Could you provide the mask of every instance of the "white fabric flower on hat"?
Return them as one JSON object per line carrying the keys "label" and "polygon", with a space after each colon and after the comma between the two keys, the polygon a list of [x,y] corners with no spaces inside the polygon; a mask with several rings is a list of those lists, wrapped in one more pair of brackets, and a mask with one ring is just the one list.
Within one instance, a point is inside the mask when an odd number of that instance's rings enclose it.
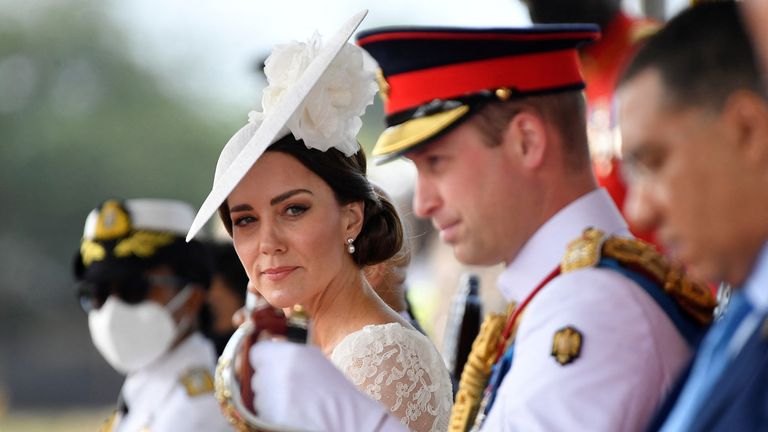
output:
{"label": "white fabric flower on hat", "polygon": [[[317,83],[307,95],[303,103],[286,124],[286,128],[298,139],[302,139],[307,147],[325,151],[333,146],[349,157],[360,149],[356,137],[362,125],[361,116],[372,102],[378,87],[375,81],[375,65],[369,57],[364,56],[362,49],[347,42]],[[263,92],[262,102],[263,112],[252,111],[249,115],[249,122],[259,123],[279,101],[284,92],[298,80],[318,53],[322,45],[320,34],[316,33],[306,42],[295,42],[276,46],[265,63],[265,72],[269,85]]]}

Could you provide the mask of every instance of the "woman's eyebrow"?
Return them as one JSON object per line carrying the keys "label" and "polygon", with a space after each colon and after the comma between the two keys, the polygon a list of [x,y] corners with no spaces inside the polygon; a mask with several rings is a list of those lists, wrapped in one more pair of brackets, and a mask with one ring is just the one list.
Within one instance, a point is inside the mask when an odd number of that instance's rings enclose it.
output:
{"label": "woman's eyebrow", "polygon": [[312,195],[314,194],[306,189],[294,189],[281,194],[275,197],[270,200],[270,205],[275,205],[280,203],[288,199],[293,196],[302,193],[306,193]]}

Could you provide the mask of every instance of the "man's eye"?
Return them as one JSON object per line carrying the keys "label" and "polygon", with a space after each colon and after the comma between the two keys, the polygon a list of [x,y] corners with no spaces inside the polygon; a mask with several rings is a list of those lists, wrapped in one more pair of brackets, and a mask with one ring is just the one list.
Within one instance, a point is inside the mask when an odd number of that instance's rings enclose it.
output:
{"label": "man's eye", "polygon": [[235,226],[239,226],[241,227],[247,225],[256,221],[256,218],[255,218],[251,216],[241,216],[243,217],[239,217],[234,220],[234,224]]}
{"label": "man's eye", "polygon": [[289,216],[297,216],[302,214],[308,210],[308,206],[298,205],[292,205],[288,207],[287,207],[285,211]]}
{"label": "man's eye", "polygon": [[433,169],[439,168],[440,166],[444,164],[447,159],[447,158],[442,155],[434,154],[435,155],[430,155],[426,157],[426,160],[427,166]]}

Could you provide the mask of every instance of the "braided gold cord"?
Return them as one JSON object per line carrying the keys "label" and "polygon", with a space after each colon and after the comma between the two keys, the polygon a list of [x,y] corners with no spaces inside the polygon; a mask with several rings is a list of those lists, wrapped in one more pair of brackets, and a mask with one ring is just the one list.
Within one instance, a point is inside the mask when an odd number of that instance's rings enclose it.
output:
{"label": "braided gold cord", "polygon": [[466,363],[462,372],[458,390],[452,410],[449,425],[449,432],[465,432],[473,423],[496,356],[499,342],[507,320],[507,316],[502,314],[489,314],[485,319],[474,342]]}
{"label": "braided gold cord", "polygon": [[663,287],[666,294],[670,296],[689,317],[701,324],[709,324],[713,318],[713,311],[717,303],[708,287],[689,278],[681,268],[673,265],[651,245],[639,239],[613,236],[607,238],[603,232],[592,228],[587,228],[581,237],[573,241],[569,245],[561,266],[563,273],[597,265],[602,257],[613,258],[630,269],[641,272]]}

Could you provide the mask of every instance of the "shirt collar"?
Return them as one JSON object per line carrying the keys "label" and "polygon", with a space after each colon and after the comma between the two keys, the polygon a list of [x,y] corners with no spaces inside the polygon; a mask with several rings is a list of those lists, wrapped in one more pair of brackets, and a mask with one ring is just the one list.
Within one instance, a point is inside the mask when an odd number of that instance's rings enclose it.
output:
{"label": "shirt collar", "polygon": [[585,228],[592,227],[611,235],[630,236],[627,225],[619,211],[606,191],[600,188],[586,194],[567,205],[541,226],[526,243],[515,258],[499,277],[498,286],[503,296],[509,301],[519,301],[526,297],[562,260],[568,243],[580,236]]}
{"label": "shirt collar", "polygon": [[763,312],[768,310],[768,242],[762,248],[753,267],[752,271],[744,284],[743,289],[750,303],[754,309]]}

